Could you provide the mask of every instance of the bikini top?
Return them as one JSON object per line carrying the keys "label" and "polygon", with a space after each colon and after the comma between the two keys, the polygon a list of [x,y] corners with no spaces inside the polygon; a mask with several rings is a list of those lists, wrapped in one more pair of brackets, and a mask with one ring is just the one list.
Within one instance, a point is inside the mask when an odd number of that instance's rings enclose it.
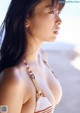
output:
{"label": "bikini top", "polygon": [[[35,78],[35,76],[29,66],[24,59],[24,63],[26,66],[27,71],[30,78],[31,79],[36,90],[36,105],[34,113],[53,113],[54,111],[54,110],[50,102],[43,91],[42,90],[39,86]],[[49,65],[46,64],[48,63],[44,60],[43,60],[45,64],[50,68]],[[53,71],[52,72],[53,74]]]}

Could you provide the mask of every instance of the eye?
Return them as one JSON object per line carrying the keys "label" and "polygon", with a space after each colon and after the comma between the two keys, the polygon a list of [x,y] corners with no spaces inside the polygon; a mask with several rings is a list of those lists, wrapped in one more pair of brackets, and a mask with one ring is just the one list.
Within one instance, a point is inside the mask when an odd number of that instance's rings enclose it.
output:
{"label": "eye", "polygon": [[[53,14],[56,12],[53,10],[52,10],[48,13]],[[60,14],[61,12],[62,11],[58,11],[57,14]]]}
{"label": "eye", "polygon": [[58,11],[58,15],[59,14],[62,12]]}
{"label": "eye", "polygon": [[53,10],[48,13],[53,14],[55,13],[55,12]]}

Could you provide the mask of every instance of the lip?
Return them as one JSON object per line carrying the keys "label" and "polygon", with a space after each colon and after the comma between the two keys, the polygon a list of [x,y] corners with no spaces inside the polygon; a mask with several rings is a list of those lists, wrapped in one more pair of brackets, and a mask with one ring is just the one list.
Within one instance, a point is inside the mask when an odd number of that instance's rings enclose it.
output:
{"label": "lip", "polygon": [[58,34],[60,29],[60,27],[58,27],[54,29],[53,32],[54,34]]}
{"label": "lip", "polygon": [[60,32],[56,31],[53,31],[54,34],[58,34]]}

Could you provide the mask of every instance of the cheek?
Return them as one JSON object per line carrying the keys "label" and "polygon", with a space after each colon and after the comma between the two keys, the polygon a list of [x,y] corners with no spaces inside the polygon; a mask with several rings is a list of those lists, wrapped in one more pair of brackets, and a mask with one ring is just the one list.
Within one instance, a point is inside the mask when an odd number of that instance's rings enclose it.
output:
{"label": "cheek", "polygon": [[39,22],[38,25],[41,26],[43,27],[41,28],[51,29],[54,25],[54,16],[48,15],[50,14],[46,14],[41,18],[40,18],[38,22]]}
{"label": "cheek", "polygon": [[31,22],[31,28],[33,35],[37,37],[41,40],[42,40],[42,41],[47,39],[52,36],[53,32],[54,24],[54,16],[53,16],[46,14],[46,15],[34,18]]}

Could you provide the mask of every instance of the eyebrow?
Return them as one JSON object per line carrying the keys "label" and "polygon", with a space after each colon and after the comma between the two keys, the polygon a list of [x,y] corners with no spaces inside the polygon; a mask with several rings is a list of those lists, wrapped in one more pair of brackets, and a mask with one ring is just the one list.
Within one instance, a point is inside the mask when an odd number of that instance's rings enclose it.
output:
{"label": "eyebrow", "polygon": [[46,8],[52,8],[51,4],[49,4],[44,7]]}
{"label": "eyebrow", "polygon": [[49,4],[45,6],[46,8],[51,7],[51,4]]}

